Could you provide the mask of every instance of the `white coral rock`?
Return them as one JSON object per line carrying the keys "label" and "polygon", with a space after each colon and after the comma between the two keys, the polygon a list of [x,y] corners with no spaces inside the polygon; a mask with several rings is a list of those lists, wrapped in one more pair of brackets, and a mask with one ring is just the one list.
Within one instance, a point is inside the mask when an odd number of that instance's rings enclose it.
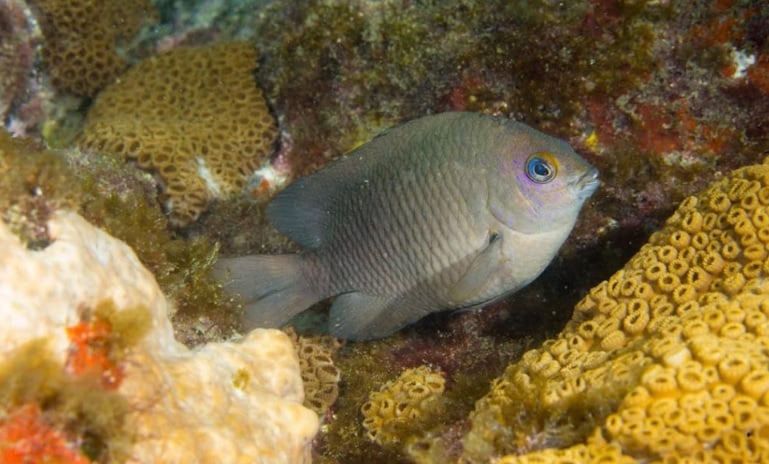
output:
{"label": "white coral rock", "polygon": [[16,348],[33,339],[45,338],[63,368],[69,344],[65,327],[78,324],[82,307],[96,307],[100,302],[111,300],[116,308],[148,307],[152,312],[152,327],[137,347],[130,351],[125,362],[125,377],[118,391],[127,398],[132,406],[128,426],[138,437],[130,453],[132,463],[295,463],[310,462],[310,446],[318,427],[318,416],[302,406],[303,392],[298,361],[289,338],[278,330],[257,329],[238,342],[209,344],[197,350],[190,350],[175,340],[168,315],[169,305],[150,272],[144,268],[130,248],[73,213],[60,211],[48,224],[53,243],[39,252],[27,248],[0,223],[0,353],[2,357],[11,356]]}

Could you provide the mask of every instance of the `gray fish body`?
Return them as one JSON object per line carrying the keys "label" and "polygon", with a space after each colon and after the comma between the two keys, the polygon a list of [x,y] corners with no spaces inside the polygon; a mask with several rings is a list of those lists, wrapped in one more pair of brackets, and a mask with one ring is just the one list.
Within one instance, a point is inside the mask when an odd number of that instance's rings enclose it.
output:
{"label": "gray fish body", "polygon": [[[220,261],[219,270],[231,290],[244,296],[249,324],[256,326],[279,326],[317,300],[335,296],[330,318],[330,333],[346,339],[369,339],[385,336],[435,311],[478,306],[520,289],[539,275],[549,263],[573,227],[580,208],[597,186],[597,171],[562,142],[508,119],[469,113],[445,113],[416,120],[390,130],[313,175],[297,180],[275,198],[266,211],[272,223],[282,232],[293,238],[304,250],[300,255],[252,256]],[[558,174],[543,183],[549,163]],[[531,163],[532,155],[543,164]]]}

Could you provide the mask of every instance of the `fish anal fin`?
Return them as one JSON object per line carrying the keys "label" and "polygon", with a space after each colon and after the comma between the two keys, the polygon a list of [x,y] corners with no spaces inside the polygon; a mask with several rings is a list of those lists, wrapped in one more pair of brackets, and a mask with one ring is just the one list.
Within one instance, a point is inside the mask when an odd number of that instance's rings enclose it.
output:
{"label": "fish anal fin", "polygon": [[351,292],[336,297],[330,310],[329,327],[330,333],[336,337],[351,340],[365,340],[389,335],[376,328],[374,323],[390,304],[393,298],[373,296],[358,292]]}
{"label": "fish anal fin", "polygon": [[257,327],[279,327],[323,297],[316,294],[307,284],[301,271],[302,259],[300,255],[251,255],[239,257],[219,259],[213,269],[214,276],[221,284],[224,291],[233,296],[237,296],[244,305],[244,317],[245,327],[249,329]]}
{"label": "fish anal fin", "polygon": [[448,293],[449,298],[455,303],[460,305],[465,302],[469,302],[477,300],[483,293],[492,277],[499,269],[502,262],[502,236],[494,231],[490,231],[489,238],[487,246],[480,251],[470,264],[467,270],[457,282],[451,287]]}

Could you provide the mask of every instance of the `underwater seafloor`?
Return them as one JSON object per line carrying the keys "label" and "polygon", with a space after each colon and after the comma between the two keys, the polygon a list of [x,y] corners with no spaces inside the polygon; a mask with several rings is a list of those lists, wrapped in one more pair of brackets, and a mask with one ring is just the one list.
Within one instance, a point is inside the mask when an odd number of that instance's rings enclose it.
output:
{"label": "underwater seafloor", "polygon": [[[297,1],[6,0],[0,3],[0,107],[5,129],[0,135],[0,296],[5,328],[0,328],[0,462],[254,462],[381,463],[504,462],[768,462],[769,456],[769,166],[762,164],[769,153],[769,3],[731,0],[437,1],[381,0]],[[315,332],[327,309],[321,303],[286,332],[258,330],[241,339],[238,302],[223,294],[209,272],[217,256],[297,251],[262,216],[267,201],[291,180],[310,173],[394,124],[428,114],[460,110],[505,115],[564,139],[601,172],[602,185],[583,210],[574,231],[550,267],[529,287],[480,311],[433,315],[383,340],[345,344]]]}

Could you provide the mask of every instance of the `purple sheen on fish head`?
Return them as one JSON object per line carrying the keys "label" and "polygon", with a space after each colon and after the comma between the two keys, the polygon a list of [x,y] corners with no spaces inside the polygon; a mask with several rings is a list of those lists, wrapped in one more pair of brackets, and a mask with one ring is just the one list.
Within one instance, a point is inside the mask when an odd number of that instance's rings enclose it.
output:
{"label": "purple sheen on fish head", "polygon": [[584,202],[593,192],[598,185],[597,170],[584,160],[566,143],[521,124],[516,123],[509,125],[507,137],[502,143],[503,147],[496,161],[496,169],[491,172],[489,180],[489,210],[494,217],[509,228],[522,233],[533,234],[567,227],[571,229]]}

